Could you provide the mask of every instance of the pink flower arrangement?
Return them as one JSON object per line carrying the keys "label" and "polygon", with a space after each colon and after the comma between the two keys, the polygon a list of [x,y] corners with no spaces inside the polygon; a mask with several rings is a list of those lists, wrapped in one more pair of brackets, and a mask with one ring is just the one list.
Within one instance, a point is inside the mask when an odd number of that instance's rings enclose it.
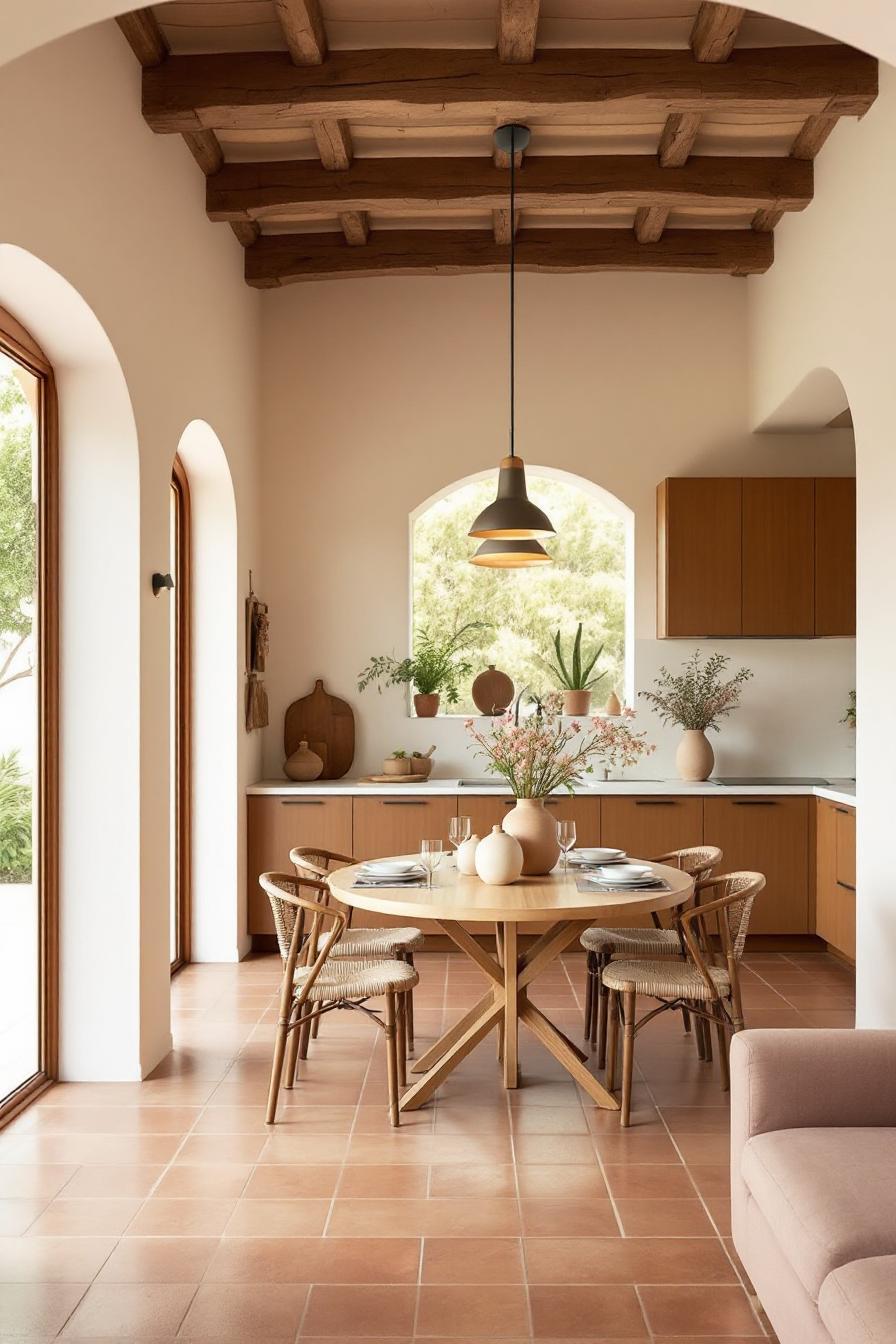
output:
{"label": "pink flower arrangement", "polygon": [[582,738],[583,724],[573,721],[564,726],[560,717],[561,696],[545,697],[541,712],[517,724],[511,712],[494,721],[487,733],[480,731],[472,719],[466,721],[466,728],[490,772],[504,778],[516,798],[541,798],[562,787],[572,794],[579,775],[592,772],[591,757],[597,757],[608,765],[631,766],[656,748],[646,742],[646,734],[635,733],[629,724],[635,713],[628,708],[619,723],[596,715]]}

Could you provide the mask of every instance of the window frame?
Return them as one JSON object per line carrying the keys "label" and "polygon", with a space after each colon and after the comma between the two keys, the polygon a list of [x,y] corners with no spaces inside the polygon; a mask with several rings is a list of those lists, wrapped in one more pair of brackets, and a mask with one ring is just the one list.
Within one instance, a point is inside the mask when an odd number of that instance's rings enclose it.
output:
{"label": "window frame", "polygon": [[37,869],[32,876],[38,903],[38,1069],[0,1102],[0,1128],[56,1080],[58,1068],[59,1030],[58,988],[59,984],[59,568],[58,480],[59,422],[57,391],[52,365],[29,331],[11,314],[0,307],[0,351],[29,371],[38,382],[37,517],[36,531],[37,649],[34,672],[37,702],[37,758],[38,806],[36,820]]}
{"label": "window frame", "polygon": [[182,460],[176,455],[172,466],[171,487],[174,500],[174,538],[175,565],[173,598],[174,604],[174,647],[172,651],[174,702],[173,706],[175,756],[173,774],[175,826],[171,841],[175,850],[173,870],[175,883],[175,959],[169,964],[173,976],[191,960],[192,887],[192,595],[192,519],[189,481]]}

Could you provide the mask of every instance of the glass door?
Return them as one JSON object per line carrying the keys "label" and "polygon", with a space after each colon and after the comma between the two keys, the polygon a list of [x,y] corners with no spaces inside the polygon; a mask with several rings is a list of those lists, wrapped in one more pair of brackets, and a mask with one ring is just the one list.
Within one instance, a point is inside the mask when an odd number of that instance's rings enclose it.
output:
{"label": "glass door", "polygon": [[56,811],[55,488],[55,404],[51,370],[29,335],[10,316],[0,313],[0,1120],[18,1108],[51,1077],[55,1069],[55,815]]}
{"label": "glass door", "polygon": [[170,748],[171,774],[170,789],[171,811],[170,932],[170,958],[172,974],[189,960],[191,908],[190,891],[191,861],[191,744],[190,717],[191,675],[191,540],[189,487],[182,463],[176,457],[172,476],[170,494],[170,571],[174,579],[170,608],[171,690]]}

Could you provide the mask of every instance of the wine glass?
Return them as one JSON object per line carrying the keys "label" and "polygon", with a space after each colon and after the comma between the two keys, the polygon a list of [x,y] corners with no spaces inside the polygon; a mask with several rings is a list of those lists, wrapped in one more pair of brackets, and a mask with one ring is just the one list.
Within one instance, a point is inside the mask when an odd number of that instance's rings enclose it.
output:
{"label": "wine glass", "polygon": [[576,837],[576,823],[571,820],[561,819],[557,821],[558,841],[563,852],[563,870],[564,876],[568,875],[568,852],[575,845]]}
{"label": "wine glass", "polygon": [[421,843],[421,862],[427,873],[427,889],[432,891],[433,879],[433,874],[440,864],[444,848],[442,839],[432,840],[424,839]]}
{"label": "wine glass", "polygon": [[449,819],[449,841],[455,850],[471,836],[471,818],[467,816],[455,816]]}

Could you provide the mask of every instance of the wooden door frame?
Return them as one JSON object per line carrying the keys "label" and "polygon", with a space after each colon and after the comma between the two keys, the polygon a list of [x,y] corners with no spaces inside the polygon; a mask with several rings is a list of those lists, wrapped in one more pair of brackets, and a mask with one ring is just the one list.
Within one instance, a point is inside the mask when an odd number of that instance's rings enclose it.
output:
{"label": "wooden door frame", "polygon": [[171,484],[176,500],[175,535],[176,572],[174,576],[175,629],[173,654],[175,667],[173,712],[176,717],[174,779],[176,820],[171,843],[175,846],[176,918],[177,923],[176,954],[170,970],[174,974],[191,960],[192,882],[192,523],[190,488],[185,468],[179,456],[174,457]]}
{"label": "wooden door frame", "polygon": [[37,857],[36,881],[39,929],[39,1070],[0,1102],[0,1126],[8,1121],[54,1081],[58,1073],[59,893],[59,526],[58,501],[59,419],[55,379],[51,364],[33,337],[11,314],[0,308],[0,350],[34,375],[38,379],[37,550],[37,620],[38,654],[35,664],[38,722],[36,849]]}

